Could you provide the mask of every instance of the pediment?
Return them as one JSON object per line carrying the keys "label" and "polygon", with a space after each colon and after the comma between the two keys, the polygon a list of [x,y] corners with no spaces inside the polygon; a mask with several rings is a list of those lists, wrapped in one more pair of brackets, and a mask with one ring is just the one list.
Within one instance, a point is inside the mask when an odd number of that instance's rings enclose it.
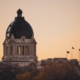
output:
{"label": "pediment", "polygon": [[23,42],[24,44],[26,37],[24,36],[21,37],[21,42]]}
{"label": "pediment", "polygon": [[36,40],[34,38],[33,43],[37,44]]}
{"label": "pediment", "polygon": [[3,43],[3,45],[8,44],[8,40],[6,38]]}

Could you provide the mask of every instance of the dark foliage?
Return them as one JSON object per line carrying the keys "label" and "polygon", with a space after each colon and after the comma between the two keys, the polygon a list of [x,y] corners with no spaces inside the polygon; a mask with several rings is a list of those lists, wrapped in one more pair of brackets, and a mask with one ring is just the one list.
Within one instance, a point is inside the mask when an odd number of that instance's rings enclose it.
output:
{"label": "dark foliage", "polygon": [[36,66],[35,66],[31,64],[28,66],[22,68],[18,67],[14,67],[9,65],[6,65],[0,66],[0,80],[79,80],[79,76],[78,75],[74,69],[70,64],[66,63],[61,63],[51,62],[49,63],[41,69],[39,70],[37,70]]}

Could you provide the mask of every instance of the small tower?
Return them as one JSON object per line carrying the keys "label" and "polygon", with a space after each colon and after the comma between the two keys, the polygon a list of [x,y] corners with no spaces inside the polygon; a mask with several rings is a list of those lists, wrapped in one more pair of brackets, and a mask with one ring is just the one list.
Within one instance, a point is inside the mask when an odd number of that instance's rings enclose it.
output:
{"label": "small tower", "polygon": [[33,34],[34,35],[32,28],[28,22],[23,18],[25,17],[22,17],[22,11],[23,10],[19,9],[17,11],[17,17],[15,17],[15,19],[9,26],[6,31],[6,38],[3,44],[3,52],[4,50],[2,61],[3,59],[3,63],[8,64],[22,66],[26,66],[30,64],[31,60],[33,60],[33,61],[36,65],[37,61],[36,48],[36,44],[37,44],[35,39],[34,38]]}

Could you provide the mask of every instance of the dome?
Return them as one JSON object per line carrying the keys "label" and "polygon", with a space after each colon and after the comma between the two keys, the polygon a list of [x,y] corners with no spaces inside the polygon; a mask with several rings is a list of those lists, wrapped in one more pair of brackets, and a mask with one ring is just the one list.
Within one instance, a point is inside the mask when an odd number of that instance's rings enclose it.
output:
{"label": "dome", "polygon": [[33,37],[33,32],[32,28],[28,22],[23,18],[25,17],[22,17],[22,11],[23,10],[19,9],[17,11],[17,17],[15,17],[15,20],[11,23],[7,29],[6,34],[6,38],[11,38],[12,34],[13,35],[15,39],[19,39],[23,36],[27,37],[25,38],[27,39],[31,39],[32,35]]}

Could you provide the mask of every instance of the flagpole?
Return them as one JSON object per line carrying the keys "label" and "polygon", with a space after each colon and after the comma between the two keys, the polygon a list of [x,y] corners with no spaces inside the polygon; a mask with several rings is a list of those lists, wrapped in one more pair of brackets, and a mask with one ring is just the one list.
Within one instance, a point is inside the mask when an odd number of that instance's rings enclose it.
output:
{"label": "flagpole", "polygon": [[67,59],[67,54],[71,53],[68,51],[66,51],[66,57]]}
{"label": "flagpole", "polygon": [[73,58],[73,54],[72,49],[71,47],[71,60]]}
{"label": "flagpole", "polygon": [[66,60],[67,58],[67,50],[66,52]]}
{"label": "flagpole", "polygon": [[73,51],[72,50],[76,48],[72,47],[71,52],[71,59],[73,59]]}
{"label": "flagpole", "polygon": [[[78,59],[79,60],[80,62],[80,59]],[[79,52],[78,55],[79,56]],[[79,58],[80,58],[80,57],[77,57]]]}
{"label": "flagpole", "polygon": [[79,50],[79,64],[80,62],[80,48]]}

